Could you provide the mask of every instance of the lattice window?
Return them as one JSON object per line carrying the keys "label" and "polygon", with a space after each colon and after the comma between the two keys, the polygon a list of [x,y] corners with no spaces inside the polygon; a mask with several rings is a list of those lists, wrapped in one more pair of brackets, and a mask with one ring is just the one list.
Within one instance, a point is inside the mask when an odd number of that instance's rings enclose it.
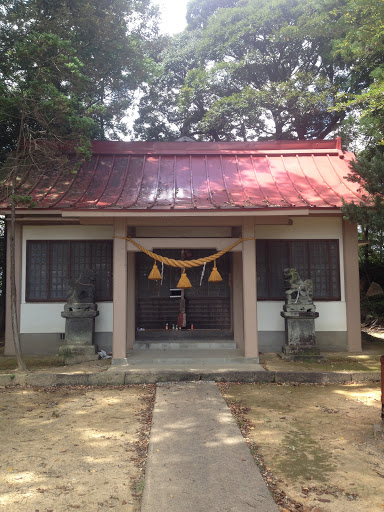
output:
{"label": "lattice window", "polygon": [[59,300],[66,297],[67,293],[67,286],[69,273],[68,260],[69,244],[65,241],[58,242],[53,242],[49,243],[49,272],[48,295],[51,300]]}
{"label": "lattice window", "polygon": [[27,268],[27,274],[26,293],[29,300],[48,300],[48,242],[38,241],[28,245]]}
{"label": "lattice window", "polygon": [[112,241],[108,240],[101,241],[27,241],[27,268],[26,301],[65,301],[67,296],[67,285],[69,279],[78,278],[83,270],[90,268],[96,271],[96,300],[102,300],[107,301],[112,300]]}
{"label": "lattice window", "polygon": [[293,267],[297,269],[302,279],[312,279],[314,287],[314,300],[340,300],[340,284],[339,249],[337,240],[256,240],[258,297],[259,300],[284,300],[283,268]]}

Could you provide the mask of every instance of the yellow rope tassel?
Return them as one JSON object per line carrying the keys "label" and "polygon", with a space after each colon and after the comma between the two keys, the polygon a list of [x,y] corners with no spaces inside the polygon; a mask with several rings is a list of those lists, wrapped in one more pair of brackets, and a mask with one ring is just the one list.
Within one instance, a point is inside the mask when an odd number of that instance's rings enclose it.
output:
{"label": "yellow rope tassel", "polygon": [[184,268],[179,281],[177,285],[177,288],[183,289],[192,288],[192,286]]}
{"label": "yellow rope tassel", "polygon": [[214,266],[212,270],[211,274],[208,280],[210,282],[218,282],[222,281],[222,278],[216,266],[216,259],[214,262]]}
{"label": "yellow rope tassel", "polygon": [[161,275],[159,269],[158,269],[156,261],[155,261],[152,269],[148,277],[149,280],[153,280],[157,281],[161,280]]}

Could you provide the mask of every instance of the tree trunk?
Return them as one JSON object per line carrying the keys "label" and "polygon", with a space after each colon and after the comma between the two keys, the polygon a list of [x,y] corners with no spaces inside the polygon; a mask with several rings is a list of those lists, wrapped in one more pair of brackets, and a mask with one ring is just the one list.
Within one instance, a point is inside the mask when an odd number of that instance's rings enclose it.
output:
{"label": "tree trunk", "polygon": [[[367,243],[364,247],[364,262],[365,268],[368,268],[369,260],[369,244]],[[369,237],[369,228],[366,227],[364,231],[364,236],[366,241],[368,241]]]}
{"label": "tree trunk", "polygon": [[12,187],[11,210],[11,221],[9,237],[10,243],[10,289],[11,311],[11,318],[13,338],[18,367],[21,371],[27,371],[27,368],[22,358],[18,320],[17,315],[17,300],[15,258],[16,251],[15,250],[15,219],[16,215],[15,208],[15,189],[16,173],[14,172]]}
{"label": "tree trunk", "polygon": [[0,219],[0,221],[3,225],[3,230],[0,234],[0,245],[1,243],[0,252],[0,272],[2,273],[1,278],[0,301],[0,337],[3,337],[5,332],[5,308],[6,286],[6,224],[4,219]]}
{"label": "tree trunk", "polygon": [[17,310],[17,299],[15,259],[16,254],[15,245],[16,210],[16,181],[19,169],[20,159],[20,154],[23,142],[24,112],[23,113],[21,119],[17,146],[14,165],[12,170],[11,183],[12,190],[11,199],[11,221],[9,233],[10,247],[10,260],[9,264],[10,272],[10,284],[11,318],[12,329],[14,346],[17,360],[18,368],[26,373],[27,368],[22,358]]}

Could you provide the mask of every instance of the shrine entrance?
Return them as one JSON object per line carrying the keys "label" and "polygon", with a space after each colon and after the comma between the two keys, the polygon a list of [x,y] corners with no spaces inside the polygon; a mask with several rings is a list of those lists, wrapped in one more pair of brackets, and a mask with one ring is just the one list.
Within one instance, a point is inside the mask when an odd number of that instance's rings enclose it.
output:
{"label": "shrine entrance", "polygon": [[[200,331],[202,336],[227,337],[232,330],[231,295],[231,254],[227,253],[217,260],[217,267],[223,280],[219,282],[208,282],[213,263],[206,264],[205,273],[203,267],[190,268],[186,271],[193,288],[182,290],[176,289],[181,273],[181,269],[164,265],[162,282],[149,280],[148,276],[153,266],[153,260],[143,253],[136,253],[136,329],[148,331],[164,331],[165,336],[167,324],[169,330],[180,325],[180,312],[183,311],[185,315],[183,331]],[[209,249],[154,249],[155,253],[175,259],[184,259],[188,260],[202,258],[217,252],[215,248]],[[161,272],[161,263],[158,268]]]}

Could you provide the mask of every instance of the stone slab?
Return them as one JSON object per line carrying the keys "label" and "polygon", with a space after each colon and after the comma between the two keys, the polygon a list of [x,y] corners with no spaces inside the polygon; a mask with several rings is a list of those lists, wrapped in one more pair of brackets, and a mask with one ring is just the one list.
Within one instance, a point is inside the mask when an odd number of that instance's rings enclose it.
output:
{"label": "stone slab", "polygon": [[15,374],[1,374],[0,377],[0,386],[13,386],[17,384],[19,384],[14,382],[16,377]]}
{"label": "stone slab", "polygon": [[[317,355],[314,353],[310,355],[306,354],[300,354],[294,353],[290,354],[289,352],[287,353],[279,353],[278,355],[282,360],[292,362],[323,362],[327,360],[325,356]],[[319,349],[317,352],[320,353]],[[283,349],[284,351],[284,346]]]}
{"label": "stone slab", "polygon": [[134,350],[203,350],[236,350],[236,343],[233,341],[182,341],[180,342],[176,341],[136,341],[133,347]]}
{"label": "stone slab", "polygon": [[277,383],[311,383],[315,384],[342,383],[351,383],[351,373],[313,372],[276,372],[275,381]]}
{"label": "stone slab", "polygon": [[106,371],[99,373],[89,374],[89,378],[88,381],[90,386],[106,386],[113,385],[111,386],[120,385],[124,385],[125,381],[125,374],[121,372],[113,372]]}
{"label": "stone slab", "polygon": [[84,386],[89,385],[89,379],[90,375],[88,374],[81,373],[77,374],[58,374],[56,380],[56,385],[61,386],[71,385],[74,386]]}
{"label": "stone slab", "polygon": [[242,382],[265,383],[273,383],[275,380],[275,372],[259,371],[226,370],[218,371],[211,371],[202,371],[200,374],[200,380],[211,380],[217,382]]}
{"label": "stone slab", "polygon": [[356,372],[351,374],[351,378],[352,382],[357,382],[355,383],[364,382],[380,382],[381,378],[381,374],[378,372],[370,372],[360,373]]}
{"label": "stone slab", "polygon": [[141,512],[254,512],[277,512],[278,508],[273,499],[232,416],[215,383],[209,382],[195,382],[191,383],[175,383],[158,386],[155,405],[150,439],[144,491]]}
{"label": "stone slab", "polygon": [[28,373],[26,377],[26,383],[28,386],[45,387],[57,386],[57,375],[48,373]]}
{"label": "stone slab", "polygon": [[175,365],[171,368],[145,369],[126,366],[112,367],[106,371],[87,374],[81,373],[64,373],[34,372],[22,373],[17,371],[6,374],[0,374],[0,386],[37,386],[41,387],[75,385],[85,385],[98,386],[144,384],[171,382],[209,381],[222,382],[232,382],[281,383],[333,384],[342,384],[354,382],[380,382],[380,372],[357,373],[325,372],[291,372],[255,371],[243,368],[232,368],[227,369],[217,368],[190,369]]}

